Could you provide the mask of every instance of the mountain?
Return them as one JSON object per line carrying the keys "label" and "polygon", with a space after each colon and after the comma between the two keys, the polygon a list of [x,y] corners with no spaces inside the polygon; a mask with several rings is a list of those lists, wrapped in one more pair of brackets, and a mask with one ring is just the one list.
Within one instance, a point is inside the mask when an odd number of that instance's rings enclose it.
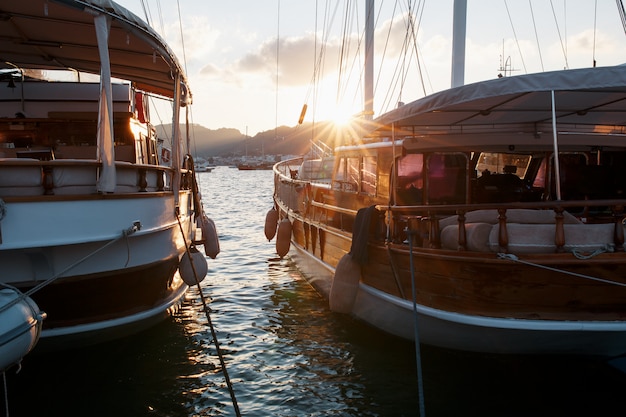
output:
{"label": "mountain", "polygon": [[[325,134],[330,130],[330,122],[319,122],[314,125],[307,123],[293,127],[284,126],[258,133],[252,137],[247,137],[238,130],[233,128],[223,128],[212,130],[198,124],[190,125],[190,132],[192,147],[195,155],[204,157],[225,156],[229,157],[238,156],[285,155],[302,155],[309,151],[314,129],[318,136],[324,136],[324,142],[332,135]],[[171,124],[156,126],[158,137],[163,138],[171,136]]]}

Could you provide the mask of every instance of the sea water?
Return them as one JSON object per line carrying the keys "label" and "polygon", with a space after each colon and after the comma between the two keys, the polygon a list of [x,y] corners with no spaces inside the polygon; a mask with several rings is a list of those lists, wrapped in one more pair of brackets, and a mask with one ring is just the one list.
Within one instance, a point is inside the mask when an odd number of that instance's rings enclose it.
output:
{"label": "sea water", "polygon": [[[268,242],[263,234],[265,213],[272,207],[272,171],[243,171],[221,166],[209,173],[199,173],[200,188],[207,213],[216,223],[222,251],[215,260],[209,259],[209,271],[200,291],[192,287],[182,308],[175,316],[140,334],[90,348],[26,356],[19,374],[14,367],[7,373],[6,394],[9,416],[237,416],[235,403],[241,416],[255,417],[282,416],[419,416],[418,383],[424,390],[424,409],[426,416],[594,416],[623,415],[626,378],[623,373],[599,360],[563,357],[482,355],[424,347],[420,350],[423,380],[418,382],[414,345],[372,328],[345,315],[330,312],[327,303],[309,285],[288,256],[281,260],[275,253],[275,241]],[[232,388],[227,384],[210,325],[212,325]],[[208,319],[201,302],[203,297],[210,312]],[[8,410],[3,400],[0,417]]]}

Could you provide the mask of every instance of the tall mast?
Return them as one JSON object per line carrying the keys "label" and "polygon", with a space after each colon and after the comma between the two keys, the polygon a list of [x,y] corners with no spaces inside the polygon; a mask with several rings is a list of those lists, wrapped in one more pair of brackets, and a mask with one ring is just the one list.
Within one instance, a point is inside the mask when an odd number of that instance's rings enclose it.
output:
{"label": "tall mast", "polygon": [[453,19],[453,35],[452,58],[452,73],[451,86],[456,87],[464,85],[465,56],[466,30],[467,0],[454,0]]}
{"label": "tall mast", "polygon": [[374,53],[374,0],[366,0],[365,49],[364,85],[364,114],[366,120],[373,120],[373,75],[374,61],[373,57]]}

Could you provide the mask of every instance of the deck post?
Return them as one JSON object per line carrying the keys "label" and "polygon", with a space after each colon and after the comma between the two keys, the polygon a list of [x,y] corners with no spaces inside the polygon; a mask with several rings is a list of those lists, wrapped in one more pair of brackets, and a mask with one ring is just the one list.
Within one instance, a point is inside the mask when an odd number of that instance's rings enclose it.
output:
{"label": "deck post", "polygon": [[498,242],[499,246],[499,250],[504,253],[508,253],[508,242],[509,244],[508,236],[508,232],[506,223],[507,221],[506,213],[506,209],[500,208],[498,210],[499,215],[498,219],[499,227]]}
{"label": "deck post", "polygon": [[560,253],[564,252],[565,239],[564,232],[564,222],[563,207],[558,207],[554,209],[556,214],[555,217],[555,238],[556,252]]}

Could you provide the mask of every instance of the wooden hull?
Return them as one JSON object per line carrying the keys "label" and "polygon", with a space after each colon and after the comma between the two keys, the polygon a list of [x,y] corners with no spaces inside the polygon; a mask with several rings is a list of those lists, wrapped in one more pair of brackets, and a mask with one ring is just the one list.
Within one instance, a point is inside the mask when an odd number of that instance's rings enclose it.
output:
{"label": "wooden hull", "polygon": [[[352,315],[384,331],[409,340],[415,340],[415,316],[418,320],[417,333],[420,342],[440,347],[478,352],[528,354],[564,354],[616,356],[626,353],[626,317],[620,311],[624,305],[624,295],[611,286],[565,275],[559,278],[552,272],[541,273],[541,269],[516,265],[513,261],[489,259],[473,259],[467,256],[451,256],[442,258],[440,254],[413,252],[415,269],[416,297],[415,311],[412,297],[409,251],[395,248],[389,253],[385,247],[369,247],[370,261],[361,268],[361,278],[352,311]],[[326,298],[330,296],[334,271],[342,248],[349,247],[350,242],[339,233],[326,230],[321,248],[318,240],[316,248],[297,238],[304,236],[303,228],[312,226],[291,215],[294,227],[292,255],[310,283]],[[579,260],[580,267],[572,270],[592,272],[607,271],[622,280],[626,273],[623,265],[605,267],[605,259],[598,259],[595,266]],[[404,296],[400,295],[399,286],[395,283],[392,261],[399,276]],[[324,261],[319,258],[325,252]]]}

